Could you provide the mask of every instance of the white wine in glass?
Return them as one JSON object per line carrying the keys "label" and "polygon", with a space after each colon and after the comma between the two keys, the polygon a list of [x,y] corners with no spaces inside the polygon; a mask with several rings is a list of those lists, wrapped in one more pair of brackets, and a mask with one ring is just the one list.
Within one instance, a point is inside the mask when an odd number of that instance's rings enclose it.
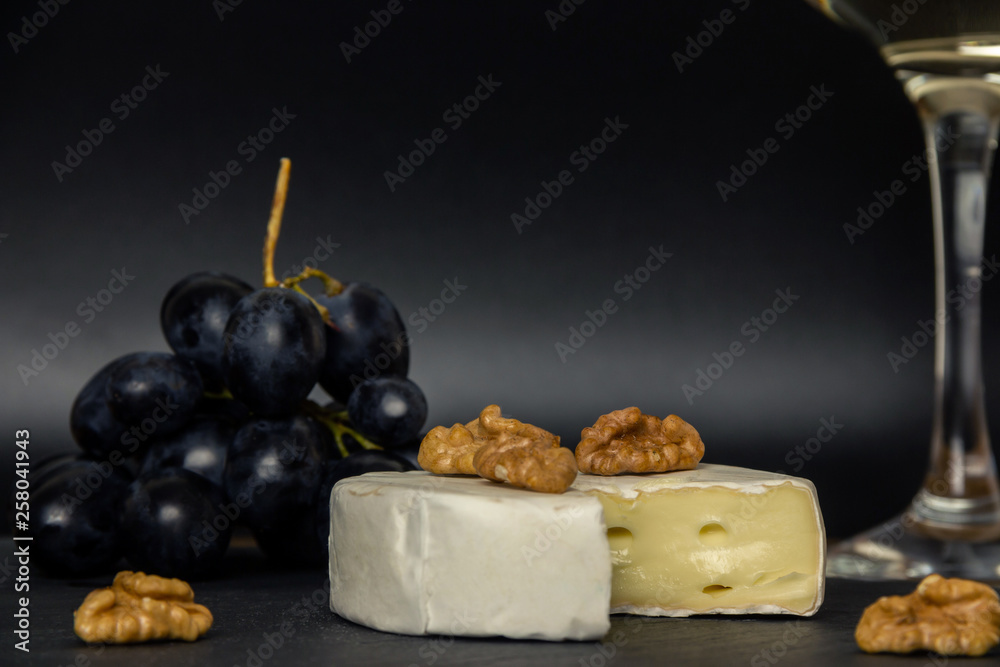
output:
{"label": "white wine in glass", "polygon": [[935,251],[935,376],[930,458],[924,483],[905,511],[892,520],[833,547],[828,560],[828,575],[867,579],[917,579],[931,573],[993,581],[1000,581],[1000,489],[986,422],[980,346],[980,297],[983,281],[983,248],[986,201],[1000,117],[1000,0],[808,0],[831,17],[863,33],[878,47],[885,62],[892,68],[922,120],[930,167]]}

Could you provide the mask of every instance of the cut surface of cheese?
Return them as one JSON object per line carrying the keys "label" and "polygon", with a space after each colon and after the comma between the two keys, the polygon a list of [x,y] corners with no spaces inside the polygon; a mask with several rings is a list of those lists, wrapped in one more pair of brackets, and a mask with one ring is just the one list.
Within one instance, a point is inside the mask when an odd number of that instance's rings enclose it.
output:
{"label": "cut surface of cheese", "polygon": [[815,488],[807,479],[722,465],[700,464],[697,469],[648,475],[601,476],[580,474],[572,487],[599,498],[603,506],[613,565],[611,612],[658,616],[688,616],[694,614],[815,614],[823,600],[825,577],[825,532]]}
{"label": "cut surface of cheese", "polygon": [[592,496],[572,490],[562,494],[535,493],[475,477],[433,475],[423,472],[375,472],[338,481],[331,494],[330,574],[332,610],[347,619],[380,630],[404,634],[436,634],[554,640],[592,640],[602,638],[610,627],[609,608],[612,571],[601,502]]}

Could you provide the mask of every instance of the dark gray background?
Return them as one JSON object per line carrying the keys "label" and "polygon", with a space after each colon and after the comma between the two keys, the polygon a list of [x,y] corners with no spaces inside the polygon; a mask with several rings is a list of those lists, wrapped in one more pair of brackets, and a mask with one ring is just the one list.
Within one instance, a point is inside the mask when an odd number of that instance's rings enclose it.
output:
{"label": "dark gray background", "polygon": [[[632,404],[660,416],[676,412],[697,427],[707,444],[706,461],[793,472],[816,481],[831,536],[843,536],[899,511],[918,486],[927,456],[932,392],[932,344],[895,372],[886,359],[934,313],[928,178],[919,179],[852,245],[842,227],[894,181],[923,144],[916,116],[872,46],[831,24],[801,1],[749,2],[617,3],[588,0],[553,31],[545,14],[557,1],[474,4],[403,2],[404,10],[348,64],[339,46],[385,2],[243,2],[222,18],[207,0],[182,6],[70,2],[15,54],[6,39],[0,48],[5,96],[0,109],[2,344],[0,351],[0,471],[11,480],[15,429],[30,429],[32,457],[74,448],[66,421],[78,388],[104,363],[128,351],[166,349],[157,321],[161,299],[173,282],[194,271],[217,268],[259,284],[261,248],[279,157],[293,159],[290,194],[277,259],[278,274],[312,255],[318,236],[341,244],[320,268],[344,280],[369,280],[390,295],[405,320],[438,297],[447,279],[469,286],[425,331],[413,333],[411,377],[426,391],[430,425],[470,420],[488,403],[499,403],[508,414],[558,432],[569,446],[600,414]],[[569,164],[570,153],[599,134],[607,116],[629,127],[533,224],[518,234],[509,217]],[[449,138],[393,193],[382,174],[439,126]],[[239,160],[243,171],[188,225],[177,209],[230,160]],[[564,364],[554,347],[608,298],[616,298],[618,311]],[[715,184],[772,136],[781,148],[725,203]],[[71,320],[82,330],[27,387],[16,370]],[[60,183],[51,164],[108,116],[116,128]],[[987,390],[1000,383],[996,287],[988,282],[984,302]],[[747,351],[690,405],[681,389],[736,340]],[[448,127],[441,115],[489,75],[502,84],[459,129]],[[727,7],[736,18],[681,74],[671,59]],[[660,245],[674,256],[627,302],[613,287]],[[275,106],[296,116],[252,163],[238,153],[238,145],[267,124]],[[88,324],[76,309],[123,267],[136,279]],[[788,287],[800,299],[752,344],[740,329]],[[777,132],[774,123],[807,100],[814,85],[834,94],[790,139]],[[110,106],[157,65],[170,75],[122,121]],[[844,425],[809,461],[794,462],[794,450],[815,436],[823,418]],[[17,2],[0,23],[6,35],[39,9],[34,2]],[[992,423],[1000,423],[995,392],[987,394]],[[997,247],[989,228],[986,255]]]}

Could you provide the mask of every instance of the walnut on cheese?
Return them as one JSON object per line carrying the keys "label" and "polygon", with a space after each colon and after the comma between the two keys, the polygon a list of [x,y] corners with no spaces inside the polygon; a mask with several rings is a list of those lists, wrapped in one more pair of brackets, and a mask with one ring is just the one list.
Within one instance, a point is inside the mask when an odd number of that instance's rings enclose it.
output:
{"label": "walnut on cheese", "polygon": [[474,457],[475,468],[481,477],[499,482],[507,482],[518,487],[546,493],[564,493],[575,480],[578,472],[574,455],[570,450],[559,446],[557,437],[553,440],[512,435],[504,433],[481,447]]}
{"label": "walnut on cheese", "polygon": [[421,443],[417,461],[423,469],[436,474],[475,474],[499,482],[507,482],[519,487],[550,493],[562,493],[571,485],[578,472],[572,451],[561,447],[559,437],[536,426],[502,416],[499,405],[489,405],[481,411],[480,416],[466,425],[456,424],[449,428],[438,426],[431,430]]}
{"label": "walnut on cheese", "polygon": [[194,592],[187,583],[178,579],[147,575],[141,572],[122,571],[117,574],[111,587],[91,591],[74,614],[74,630],[82,640],[92,643],[100,642],[114,644],[176,639],[194,641],[207,632],[214,620],[207,607],[193,602]]}
{"label": "walnut on cheese", "polygon": [[883,652],[908,653],[915,651],[932,651],[942,655],[981,656],[1000,642],[1000,604],[997,593],[989,586],[978,582],[956,578],[947,579],[937,574],[931,574],[922,580],[914,592],[905,596],[888,596],[880,598],[865,610],[856,629],[855,638],[860,648],[869,653]]}
{"label": "walnut on cheese", "polygon": [[613,475],[625,473],[658,473],[679,470],[694,469],[704,455],[705,447],[697,431],[692,426],[676,415],[670,415],[664,419],[644,414],[635,406],[602,415],[593,426],[582,429],[581,440],[576,449],[576,459],[580,472],[602,475]]}

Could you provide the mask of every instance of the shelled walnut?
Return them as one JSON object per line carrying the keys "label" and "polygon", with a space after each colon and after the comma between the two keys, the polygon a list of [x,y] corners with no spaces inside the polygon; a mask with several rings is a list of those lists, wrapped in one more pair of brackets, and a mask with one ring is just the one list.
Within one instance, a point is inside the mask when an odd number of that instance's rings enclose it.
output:
{"label": "shelled walnut", "polygon": [[502,435],[525,437],[556,446],[560,445],[558,437],[536,426],[513,419],[502,417],[500,407],[496,405],[489,405],[481,411],[480,416],[464,425],[456,424],[449,428],[438,426],[432,429],[425,437],[421,443],[418,454],[418,463],[426,471],[441,474],[477,474],[473,459],[477,451],[484,445]]}
{"label": "shelled walnut", "polygon": [[577,466],[572,452],[560,446],[559,437],[539,427],[502,416],[498,405],[490,405],[482,410],[479,417],[465,425],[456,424],[449,428],[438,426],[431,430],[421,443],[417,461],[424,470],[439,474],[477,474],[488,479],[538,491],[553,493],[563,493],[576,478]]}
{"label": "shelled walnut", "polygon": [[883,652],[906,653],[921,650],[932,651],[944,655],[958,655],[977,656],[984,654],[1000,642],[1000,602],[997,594],[991,587],[978,582],[956,578],[946,579],[936,573],[926,577],[912,594],[904,596],[889,596],[880,598],[865,610],[856,629],[855,638],[860,648],[869,653]]}
{"label": "shelled walnut", "polygon": [[91,591],[74,614],[74,630],[81,639],[92,643],[101,642],[114,644],[173,639],[192,641],[205,634],[212,625],[213,617],[208,608],[193,602],[194,592],[184,581],[145,574],[141,572],[121,571],[116,576],[111,587]]}
{"label": "shelled walnut", "polygon": [[475,470],[484,478],[500,482],[507,482],[519,487],[547,493],[564,493],[576,478],[578,470],[573,453],[568,449],[559,446],[559,439],[554,436],[550,439],[538,438],[502,433],[479,449],[474,458]]}
{"label": "shelled walnut", "polygon": [[676,415],[670,415],[664,419],[644,414],[635,406],[602,415],[593,426],[582,429],[581,440],[576,449],[576,461],[581,472],[603,475],[614,475],[624,473],[652,473],[695,468],[704,455],[705,447],[698,433],[692,426]]}
{"label": "shelled walnut", "polygon": [[421,442],[418,453],[418,463],[424,470],[439,474],[476,474],[473,462],[474,455],[484,442],[477,438],[475,433],[478,429],[478,419],[464,425],[456,423],[451,427],[437,426],[430,430]]}

